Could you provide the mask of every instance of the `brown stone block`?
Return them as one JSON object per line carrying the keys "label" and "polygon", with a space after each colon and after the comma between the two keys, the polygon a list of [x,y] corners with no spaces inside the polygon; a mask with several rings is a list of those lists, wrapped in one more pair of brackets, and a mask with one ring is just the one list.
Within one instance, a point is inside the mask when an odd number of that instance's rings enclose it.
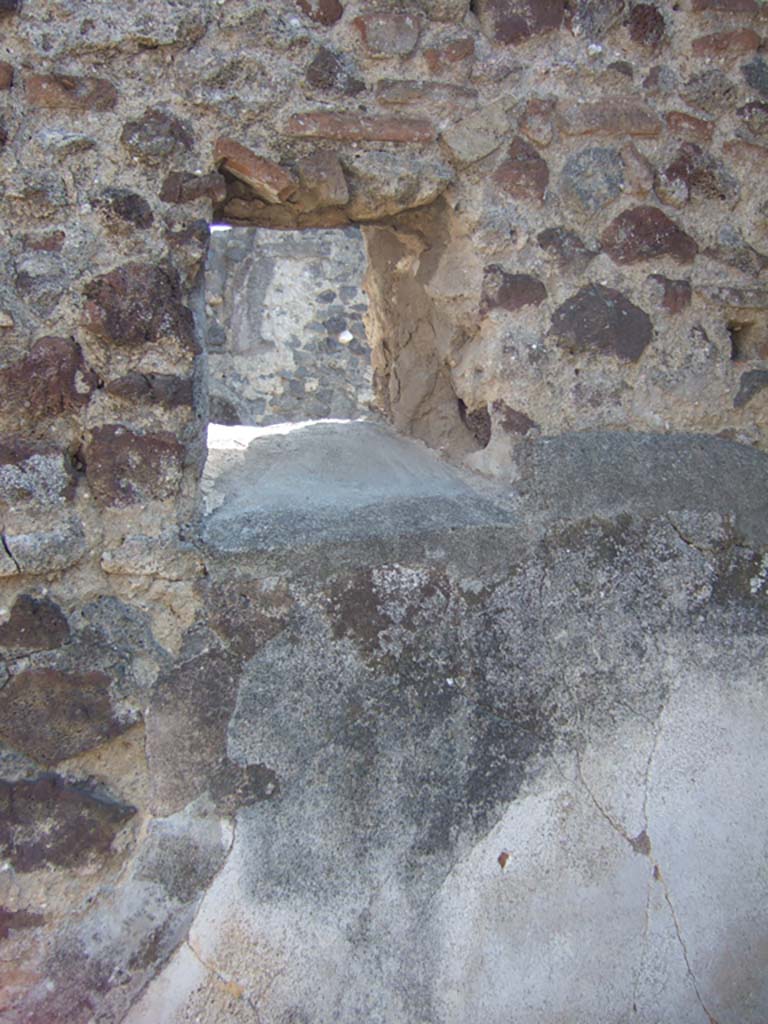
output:
{"label": "brown stone block", "polygon": [[390,57],[402,57],[410,55],[417,45],[421,28],[420,19],[413,14],[402,11],[382,11],[358,16],[352,23],[359,33],[364,46],[370,56],[379,58]]}
{"label": "brown stone block", "polygon": [[633,303],[621,292],[598,284],[591,284],[583,288],[559,307],[553,315],[550,334],[560,346],[573,352],[591,352],[614,355],[625,361],[636,362],[652,339],[653,333],[651,321],[647,314]]}
{"label": "brown stone block", "polygon": [[261,198],[270,203],[282,203],[297,191],[297,183],[291,174],[274,162],[258,156],[250,149],[232,139],[221,137],[215,143],[214,158],[218,166],[222,166],[230,173],[250,186]]}
{"label": "brown stone block", "polygon": [[183,378],[173,375],[133,372],[108,383],[105,390],[109,394],[127,401],[160,405],[168,409],[191,406],[193,402],[193,381],[189,378]]}
{"label": "brown stone block", "polygon": [[15,601],[7,620],[0,625],[0,646],[10,651],[27,653],[58,648],[70,638],[70,632],[67,620],[58,605],[48,598],[37,599],[28,594],[21,594]]}
{"label": "brown stone block", "polygon": [[389,116],[370,116],[355,114],[317,112],[293,115],[289,120],[286,131],[290,135],[309,138],[321,138],[344,142],[371,141],[401,143],[419,143],[435,141],[435,128],[431,122],[423,118],[408,118]]}
{"label": "brown stone block", "polygon": [[172,340],[193,350],[197,348],[191,311],[183,305],[180,284],[174,272],[156,264],[128,263],[90,282],[84,290],[87,300],[85,325],[91,332],[104,341],[120,346],[138,348]]}
{"label": "brown stone block", "polygon": [[181,480],[183,448],[174,435],[169,432],[150,434],[136,433],[119,424],[109,424],[94,429],[85,450],[86,477],[96,500],[100,505],[122,507],[152,500],[168,499],[176,494]]}
{"label": "brown stone block", "polygon": [[296,0],[298,8],[314,21],[325,26],[329,26],[335,23],[342,17],[344,10],[343,5],[337,0]]}
{"label": "brown stone block", "polygon": [[764,175],[768,173],[768,148],[763,146],[737,139],[727,141],[723,145],[723,154],[737,163],[746,162],[750,164],[753,169]]}
{"label": "brown stone block", "polygon": [[321,47],[307,68],[305,77],[308,84],[315,89],[325,92],[333,92],[353,96],[365,91],[365,82],[357,76],[357,68],[347,54],[341,55],[326,47]]}
{"label": "brown stone block", "polygon": [[507,273],[499,265],[493,264],[485,268],[483,282],[481,306],[481,316],[496,308],[500,308],[512,312],[530,305],[540,305],[547,297],[546,287],[538,278],[522,273]]}
{"label": "brown stone block", "polygon": [[15,430],[23,429],[34,433],[35,424],[52,417],[77,412],[88,403],[91,393],[98,384],[96,376],[86,366],[80,346],[71,339],[47,337],[36,341],[28,355],[18,361],[0,369],[0,417],[12,422]]}
{"label": "brown stone block", "polygon": [[761,44],[761,37],[751,29],[744,28],[734,31],[713,33],[693,40],[692,47],[693,54],[698,57],[727,58],[751,53],[759,48]]}
{"label": "brown stone block", "polygon": [[423,55],[429,69],[432,73],[436,74],[474,56],[475,50],[475,43],[473,37],[462,37],[438,47],[431,47],[424,50]]}
{"label": "brown stone block", "polygon": [[60,109],[74,111],[109,111],[114,109],[117,103],[118,94],[114,85],[106,79],[94,77],[79,77],[67,75],[32,75],[26,78],[27,97],[31,105],[51,109]]}
{"label": "brown stone block", "polygon": [[601,134],[643,136],[655,136],[660,133],[662,125],[657,115],[650,107],[630,97],[612,99],[607,97],[599,102],[575,100],[560,105],[558,109],[558,123],[561,130],[567,135]]}
{"label": "brown stone block", "polygon": [[25,249],[30,251],[57,252],[62,251],[66,237],[65,231],[57,230],[43,234],[30,234],[22,236],[22,243]]}
{"label": "brown stone block", "polygon": [[0,61],[0,90],[6,90],[10,89],[13,83],[14,74],[14,70],[12,65],[4,61]]}
{"label": "brown stone block", "polygon": [[563,22],[565,6],[563,0],[476,0],[475,7],[483,33],[494,42],[504,45],[514,45],[524,42],[530,37],[558,29]]}
{"label": "brown stone block", "polygon": [[73,783],[56,774],[46,773],[36,778],[13,781],[0,780],[0,856],[5,857],[18,872],[28,872],[50,866],[69,867],[82,866],[94,857],[103,858],[109,854],[112,843],[119,830],[136,813],[136,809],[82,783]]}
{"label": "brown stone block", "polygon": [[189,128],[173,115],[159,109],[151,108],[146,110],[141,118],[124,124],[119,141],[135,156],[150,163],[167,159],[178,152],[191,149],[194,141]]}
{"label": "brown stone block", "polygon": [[99,195],[92,198],[91,203],[92,207],[104,213],[112,222],[121,221],[134,227],[143,230],[153,226],[154,216],[148,202],[141,196],[127,189],[119,188],[107,188]]}
{"label": "brown stone block", "polygon": [[714,132],[714,123],[680,111],[670,111],[665,116],[668,127],[674,133],[696,142],[706,142],[712,139]]}
{"label": "brown stone block", "polygon": [[615,263],[628,264],[667,255],[678,262],[691,263],[699,249],[694,240],[656,206],[639,206],[623,212],[610,223],[603,233],[601,241],[604,249]]}
{"label": "brown stone block", "polygon": [[516,137],[509,146],[507,159],[502,162],[494,173],[493,180],[506,194],[519,199],[542,200],[549,182],[549,172],[547,163],[533,146],[520,137]]}
{"label": "brown stone block", "polygon": [[134,724],[134,719],[118,717],[112,706],[110,698],[110,678],[98,671],[70,673],[51,668],[26,669],[13,677],[0,693],[0,734],[11,746],[44,765],[51,765],[93,748],[121,733]]}

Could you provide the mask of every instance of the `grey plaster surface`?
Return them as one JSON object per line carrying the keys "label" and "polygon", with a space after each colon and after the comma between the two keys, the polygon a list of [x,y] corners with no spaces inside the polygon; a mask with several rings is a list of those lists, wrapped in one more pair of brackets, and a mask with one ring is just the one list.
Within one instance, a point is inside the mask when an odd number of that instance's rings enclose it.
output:
{"label": "grey plaster surface", "polygon": [[[499,489],[451,468],[422,446],[374,424],[326,425],[254,442],[212,482],[221,501],[206,520],[205,611],[148,699],[146,740],[157,819],[133,875],[145,886],[162,882],[193,921],[175,953],[122,1019],[131,1024],[371,1023],[376,1024],[765,1024],[768,1014],[766,959],[768,804],[762,781],[768,772],[768,565],[762,512],[767,496],[765,456],[716,439],[593,435],[542,441],[522,451],[515,488]],[[212,846],[204,870],[175,872],[169,836],[180,832]],[[207,819],[231,820],[231,848],[221,856]]]}

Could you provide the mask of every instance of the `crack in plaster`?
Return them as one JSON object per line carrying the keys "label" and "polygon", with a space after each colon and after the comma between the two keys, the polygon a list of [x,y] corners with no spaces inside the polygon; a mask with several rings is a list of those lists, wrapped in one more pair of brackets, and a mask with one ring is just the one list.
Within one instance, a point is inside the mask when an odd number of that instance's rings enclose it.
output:
{"label": "crack in plaster", "polygon": [[4,550],[13,563],[18,573],[21,574],[21,568],[13,554],[8,543],[7,538],[5,534],[0,534],[0,538]]}

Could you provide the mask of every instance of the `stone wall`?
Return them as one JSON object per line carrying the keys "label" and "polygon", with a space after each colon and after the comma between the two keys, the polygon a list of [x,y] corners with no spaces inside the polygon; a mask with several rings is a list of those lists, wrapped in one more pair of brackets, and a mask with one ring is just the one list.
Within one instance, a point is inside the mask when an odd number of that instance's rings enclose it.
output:
{"label": "stone wall", "polygon": [[[215,345],[205,351],[203,271],[213,222],[264,229],[361,229],[367,248],[368,329],[376,406],[397,430],[494,479],[507,494],[560,435],[707,434],[727,462],[766,452],[768,417],[768,63],[764,54],[768,7],[762,0],[681,0],[677,4],[602,0],[193,0],[90,4],[80,0],[0,0],[0,158],[5,249],[0,276],[0,850],[11,868],[0,873],[0,941],[5,944],[0,1008],[15,1022],[119,1020],[186,938],[203,894],[229,855],[240,803],[274,794],[271,765],[231,760],[225,742],[247,659],[284,629],[289,608],[328,608],[325,589],[284,582],[292,559],[236,588],[200,540],[200,491]],[[765,585],[765,541],[712,517],[698,492],[694,520],[664,526],[664,545],[635,533],[614,576],[615,527],[590,526],[583,572],[562,576],[568,612],[622,578],[622,611],[652,588],[645,607],[685,613],[713,712],[686,740],[691,768],[713,729],[729,730],[727,682],[747,666],[738,731],[762,711],[759,613]],[[744,883],[742,904],[723,881],[735,865],[724,856],[718,878],[728,918],[691,968],[671,895],[659,897],[673,915],[642,947],[658,978],[681,974],[680,1021],[703,1019],[698,970],[718,964],[707,985],[720,1023],[766,1020],[765,991],[728,985],[728,932],[732,924],[742,949],[763,939],[744,926],[765,894]],[[595,732],[608,788],[621,806],[622,781],[612,777],[608,723],[626,698],[597,699],[621,669],[580,647],[584,680],[596,680]],[[501,789],[483,821],[445,825],[453,847],[434,867],[449,873],[495,821],[519,813],[516,788]],[[460,600],[478,601],[491,621],[525,574],[525,560],[498,548],[512,577],[485,591],[468,543]],[[410,612],[406,594],[385,614],[437,638],[428,659],[406,647],[413,678],[444,673],[437,622]],[[715,635],[733,660],[698,642],[699,602],[727,605]],[[146,725],[175,722],[176,752],[147,765]],[[749,831],[715,786],[718,849]],[[162,803],[154,789],[158,773],[184,775],[191,761],[187,802]],[[395,576],[424,582],[443,549],[437,538]],[[747,765],[740,762],[732,799],[764,821]],[[602,1011],[586,1005],[585,1017],[614,1022],[633,1001],[629,981]],[[669,668],[650,617],[640,631],[660,674]],[[461,1009],[434,1010],[436,1020],[477,1019],[484,1004],[470,996]],[[662,568],[671,551],[704,565],[670,581]],[[691,837],[667,817],[668,841],[681,866]],[[456,743],[467,770],[493,777],[494,765]],[[218,967],[205,974],[222,999],[239,997]],[[674,719],[684,724],[700,693],[692,679]],[[332,623],[322,627],[341,664],[347,642]],[[351,604],[378,616],[370,580]],[[289,675],[313,682],[311,649]],[[543,1003],[519,1010],[525,1024],[546,1020]],[[284,1004],[269,1020],[306,1019]],[[518,655],[506,647],[499,664],[516,671]],[[385,920],[368,963],[388,944]],[[348,771],[376,779],[365,757]],[[588,891],[600,850],[581,871]],[[533,594],[523,587],[515,600],[522,615]],[[706,827],[700,808],[690,820],[698,838]],[[642,1021],[662,1014],[649,995]],[[451,970],[450,984],[467,993],[469,982]],[[442,944],[458,934],[432,921]],[[563,523],[562,558],[570,557],[568,523]],[[318,768],[317,787],[334,772],[332,763]],[[403,552],[396,544],[379,555],[396,562]],[[364,1001],[343,1019],[365,1019]],[[620,459],[607,477],[620,489]],[[535,580],[545,593],[549,561]],[[555,744],[546,778],[558,774]]]}
{"label": "stone wall", "polygon": [[368,306],[362,283],[366,255],[359,229],[284,231],[236,228],[213,233],[205,270],[206,328],[210,421],[225,424],[268,424],[327,418],[354,418],[371,413],[372,387],[371,353],[363,320]]}

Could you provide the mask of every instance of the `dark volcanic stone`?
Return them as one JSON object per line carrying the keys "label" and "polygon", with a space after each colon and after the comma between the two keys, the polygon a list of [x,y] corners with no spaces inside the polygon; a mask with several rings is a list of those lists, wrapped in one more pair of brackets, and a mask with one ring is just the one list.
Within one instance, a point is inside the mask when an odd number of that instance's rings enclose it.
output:
{"label": "dark volcanic stone", "polygon": [[735,408],[741,408],[751,401],[756,395],[768,387],[768,370],[762,369],[755,369],[745,373],[740,377],[739,389],[733,404]]}
{"label": "dark volcanic stone", "polygon": [[621,292],[598,284],[592,284],[583,288],[559,307],[553,315],[550,335],[556,339],[558,345],[576,352],[593,351],[603,354],[612,354],[626,361],[637,361],[652,339],[653,331],[650,319],[646,313],[627,299]]}
{"label": "dark volcanic stone", "polygon": [[44,915],[26,910],[20,910],[14,911],[0,905],[0,941],[7,939],[12,931],[40,927],[45,923]]}
{"label": "dark volcanic stone", "polygon": [[174,116],[158,109],[148,109],[140,120],[128,122],[124,125],[121,135],[121,142],[132,154],[150,162],[162,161],[181,151],[191,149],[193,144],[193,136],[189,128]]}
{"label": "dark volcanic stone", "polygon": [[105,190],[101,195],[91,200],[91,205],[95,208],[103,211],[138,228],[143,229],[149,228],[152,224],[154,219],[151,208],[145,199],[135,193],[123,188],[111,188]]}
{"label": "dark volcanic stone", "polygon": [[549,180],[549,172],[548,165],[535,148],[519,135],[510,143],[507,159],[500,164],[493,176],[494,182],[506,193],[515,198],[537,200],[543,199]]}
{"label": "dark volcanic stone", "polygon": [[174,375],[132,372],[109,383],[106,387],[107,393],[132,402],[145,402],[149,404],[158,404],[168,408],[175,408],[193,405],[193,381],[189,378],[182,378]]}
{"label": "dark volcanic stone", "polygon": [[169,498],[177,492],[181,474],[183,449],[173,433],[138,434],[118,424],[108,424],[94,429],[85,450],[86,477],[96,500],[102,505],[119,507],[140,503],[148,500]]}
{"label": "dark volcanic stone", "polygon": [[566,4],[568,20],[572,29],[594,41],[601,39],[604,35],[619,23],[624,14],[626,5],[625,0],[569,0]]}
{"label": "dark volcanic stone", "polygon": [[116,801],[107,795],[79,783],[72,783],[53,773],[47,773],[35,778],[11,782],[0,779],[0,855],[6,858],[17,871],[26,872],[50,866],[69,868],[83,865],[94,857],[103,858],[107,856],[116,834],[136,812],[135,808]]}
{"label": "dark volcanic stone", "polygon": [[645,3],[636,3],[631,9],[629,17],[629,30],[630,38],[635,42],[650,49],[657,49],[663,41],[666,27],[663,15],[655,4]]}
{"label": "dark volcanic stone", "polygon": [[547,293],[545,286],[539,279],[527,274],[508,273],[496,264],[485,267],[481,305],[481,315],[497,308],[514,311],[529,305],[538,305],[546,299]]}
{"label": "dark volcanic stone", "polygon": [[492,429],[492,422],[487,406],[483,406],[470,410],[463,401],[459,398],[459,415],[464,426],[470,431],[480,448],[485,448],[490,441]]}
{"label": "dark volcanic stone", "polygon": [[555,257],[560,268],[569,268],[579,271],[583,270],[598,253],[587,246],[578,234],[569,228],[561,225],[546,229],[537,236],[538,245],[549,255]]}
{"label": "dark volcanic stone", "polygon": [[109,693],[110,679],[102,672],[67,673],[52,668],[26,669],[13,677],[0,693],[0,735],[13,747],[42,764],[54,764],[95,747],[128,729],[135,722],[130,717],[118,718],[112,706]]}
{"label": "dark volcanic stone", "polygon": [[683,97],[689,104],[711,113],[718,113],[732,107],[737,98],[738,91],[734,82],[718,69],[710,69],[693,76],[680,90]]}
{"label": "dark volcanic stone", "polygon": [[502,400],[495,400],[492,407],[494,412],[498,414],[500,426],[508,433],[525,435],[531,430],[536,428],[537,424],[531,418],[521,411],[513,409]]}
{"label": "dark volcanic stone", "polygon": [[675,157],[665,170],[657,174],[654,186],[656,193],[663,202],[669,201],[671,205],[679,206],[689,199],[701,198],[735,202],[739,196],[740,189],[738,180],[717,160],[695,143],[686,141],[680,148]]}
{"label": "dark volcanic stone", "polygon": [[742,67],[742,71],[747,84],[761,95],[768,98],[768,63],[761,57],[757,56],[749,63]]}
{"label": "dark volcanic stone", "polygon": [[564,198],[573,200],[584,212],[593,213],[607,205],[621,194],[624,181],[624,163],[618,151],[612,148],[600,147],[589,147],[569,157],[562,170],[560,182],[561,193]]}
{"label": "dark volcanic stone", "polygon": [[645,205],[625,211],[614,219],[604,231],[601,239],[603,248],[616,263],[629,264],[656,257],[668,256],[678,262],[691,263],[699,250],[694,240],[657,207]]}
{"label": "dark volcanic stone", "polygon": [[174,172],[168,174],[164,181],[160,194],[160,199],[169,203],[179,204],[194,201],[201,198],[208,198],[215,204],[219,204],[225,200],[227,193],[225,178],[217,172],[202,175],[189,172]]}
{"label": "dark volcanic stone", "polygon": [[137,347],[163,342],[174,341],[186,347],[196,349],[192,312],[183,304],[180,284],[176,273],[156,264],[128,263],[88,283],[84,291],[87,298],[86,319],[87,327],[99,338],[120,346]]}
{"label": "dark volcanic stone", "polygon": [[768,140],[768,104],[760,101],[753,101],[737,109],[736,113],[744,122],[749,131],[762,139]]}
{"label": "dark volcanic stone", "polygon": [[348,57],[342,57],[326,47],[321,47],[309,65],[306,72],[306,80],[312,87],[321,91],[336,92],[346,95],[354,96],[365,90],[365,83],[355,75],[353,66]]}
{"label": "dark volcanic stone", "polygon": [[37,599],[28,594],[21,594],[15,601],[8,619],[0,625],[0,646],[9,650],[29,652],[59,648],[71,636],[66,617],[58,606],[48,598]]}
{"label": "dark volcanic stone", "polygon": [[31,433],[38,421],[79,410],[89,402],[90,394],[97,384],[97,377],[86,367],[81,348],[71,338],[45,337],[36,342],[26,357],[0,370],[0,415],[12,423],[15,430],[24,429]]}

